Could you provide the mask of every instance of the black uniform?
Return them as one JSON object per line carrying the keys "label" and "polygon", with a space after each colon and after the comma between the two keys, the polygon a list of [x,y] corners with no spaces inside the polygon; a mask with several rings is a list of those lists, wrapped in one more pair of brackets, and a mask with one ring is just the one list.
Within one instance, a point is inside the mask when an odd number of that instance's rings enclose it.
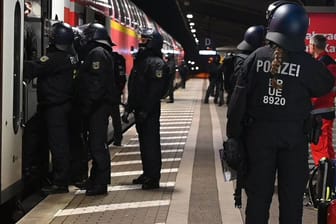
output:
{"label": "black uniform", "polygon": [[71,109],[71,101],[73,97],[73,75],[75,74],[77,66],[77,58],[67,52],[58,50],[54,47],[50,47],[46,55],[42,57],[37,61],[25,61],[24,72],[25,78],[30,79],[37,75],[38,79],[37,84],[38,108],[41,113],[43,121],[46,123],[48,138],[48,144],[52,154],[53,174],[53,184],[61,186],[68,186],[69,162],[70,158],[69,151],[68,126],[68,116]]}
{"label": "black uniform", "polygon": [[93,160],[89,178],[89,182],[93,185],[106,185],[110,183],[110,174],[111,170],[110,159],[110,154],[107,145],[107,135],[108,119],[111,109],[111,105],[118,104],[120,98],[116,86],[115,87],[112,53],[111,47],[97,42],[91,42],[85,46],[84,61],[79,68],[78,81],[78,99],[80,107],[84,117],[87,122],[86,126],[89,133],[89,137],[88,141],[90,154]]}
{"label": "black uniform", "polygon": [[240,69],[243,64],[244,61],[251,52],[247,52],[245,53],[240,53],[236,55],[231,56],[227,61],[226,63],[224,59],[224,63],[223,65],[224,81],[224,87],[227,92],[227,104],[229,104],[231,96],[234,90],[236,82],[237,82],[237,78],[239,75]]}
{"label": "black uniform", "polygon": [[179,67],[179,72],[181,79],[181,84],[180,84],[183,89],[185,88],[185,83],[186,85],[187,78],[189,71],[188,67],[184,61],[183,61]]}
{"label": "black uniform", "polygon": [[220,80],[221,72],[221,70],[219,62],[213,62],[209,64],[209,73],[210,75],[209,80],[210,82],[205,96],[204,103],[208,103],[210,95],[213,95],[214,97],[214,101],[216,104],[219,96],[219,90],[221,78]]}
{"label": "black uniform", "polygon": [[155,54],[150,48],[145,50],[142,50],[137,54],[131,74],[129,84],[128,111],[135,111],[136,131],[137,129],[140,145],[141,157],[143,168],[143,175],[158,183],[160,179],[161,161],[160,130],[160,111],[161,107],[160,100],[163,95],[163,89],[165,89],[166,82],[164,78],[167,74],[168,70],[165,63],[161,57],[161,55]]}
{"label": "black uniform", "polygon": [[279,89],[272,88],[270,70],[274,51],[271,47],[267,46],[258,49],[248,57],[245,61],[229,106],[228,115],[227,133],[228,137],[238,138],[242,137],[246,146],[248,162],[248,170],[246,182],[246,190],[248,198],[246,212],[246,224],[264,224],[268,223],[270,205],[274,189],[274,184],[277,172],[278,184],[278,193],[280,204],[280,223],[291,224],[298,224],[302,222],[302,211],[303,195],[307,181],[308,173],[308,143],[305,131],[305,122],[309,117],[312,107],[310,99],[328,93],[333,86],[334,78],[323,65],[304,52],[286,52],[286,57],[280,68],[277,83],[283,86]]}
{"label": "black uniform", "polygon": [[176,68],[175,61],[173,56],[168,56],[167,67],[168,65],[169,71],[169,76],[170,78],[169,83],[168,96],[169,98],[167,102],[169,103],[173,103],[174,101],[174,84]]}
{"label": "black uniform", "polygon": [[121,96],[126,83],[126,67],[125,58],[120,54],[116,52],[111,52],[113,53],[114,65],[114,69],[115,83],[119,93],[119,103],[112,106],[111,114],[113,126],[113,137],[114,145],[119,146],[121,145],[122,139],[122,128],[121,121],[119,104],[121,103]]}

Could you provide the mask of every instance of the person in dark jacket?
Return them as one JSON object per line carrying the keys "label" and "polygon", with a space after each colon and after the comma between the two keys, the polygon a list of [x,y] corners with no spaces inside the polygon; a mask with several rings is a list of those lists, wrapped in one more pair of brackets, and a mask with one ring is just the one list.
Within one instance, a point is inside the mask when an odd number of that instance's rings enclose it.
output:
{"label": "person in dark jacket", "polygon": [[169,75],[170,79],[169,82],[168,97],[167,103],[173,103],[174,101],[174,92],[175,88],[174,83],[175,79],[176,67],[174,56],[174,54],[168,54],[168,56],[166,58],[167,65],[169,69]]}
{"label": "person in dark jacket", "polygon": [[166,92],[166,78],[168,74],[168,68],[162,57],[161,49],[163,45],[163,39],[161,35],[152,29],[144,29],[141,33],[141,37],[139,45],[139,50],[136,56],[129,80],[129,92],[126,112],[123,116],[123,120],[127,121],[128,112],[129,113],[134,111],[135,117],[136,129],[138,133],[143,170],[143,174],[133,180],[133,184],[142,184],[142,188],[143,190],[159,188],[161,165],[160,125],[161,99]]}
{"label": "person in dark jacket", "polygon": [[274,190],[275,180],[277,176],[279,205],[279,224],[302,224],[303,198],[308,176],[308,141],[306,123],[310,116],[310,112],[312,108],[311,97],[321,96],[329,92],[334,84],[334,78],[322,63],[316,61],[312,56],[305,52],[305,38],[308,26],[308,17],[304,8],[300,5],[286,1],[277,1],[269,6],[267,14],[268,22],[268,30],[266,36],[269,44],[256,50],[245,60],[229,105],[228,112],[227,134],[228,138],[240,139],[245,146],[247,167],[246,188],[247,197],[246,216],[245,224],[268,224],[269,210]]}
{"label": "person in dark jacket", "polygon": [[77,58],[73,46],[74,37],[71,26],[65,23],[60,22],[53,25],[51,29],[51,34],[49,40],[49,47],[47,50],[47,54],[36,61],[25,61],[24,70],[24,78],[30,80],[37,75],[38,78],[37,85],[38,107],[41,112],[42,118],[47,127],[48,145],[52,156],[53,174],[52,185],[41,188],[45,194],[62,193],[68,192],[68,186],[69,182],[68,177],[70,166],[69,141],[68,136],[68,118],[71,107],[71,102],[73,95],[73,77],[76,72],[77,66]]}
{"label": "person in dark jacket", "polygon": [[240,52],[231,56],[226,62],[225,59],[223,64],[224,76],[224,80],[225,84],[224,85],[227,92],[227,104],[229,104],[231,96],[233,92],[241,66],[242,66],[244,61],[250,53],[251,53],[255,50],[263,45],[265,40],[265,27],[261,25],[256,26],[251,26],[245,31],[244,38],[237,46],[237,48]]}
{"label": "person in dark jacket", "polygon": [[85,121],[87,121],[86,125],[88,134],[88,146],[89,152],[92,158],[92,165],[86,187],[86,195],[90,196],[103,194],[107,194],[107,187],[111,180],[111,166],[110,155],[107,143],[107,138],[108,118],[113,105],[119,104],[120,98],[119,91],[116,86],[115,81],[113,62],[112,49],[113,44],[104,26],[97,23],[90,23],[83,29],[81,45],[80,57],[83,61],[79,68],[77,88],[78,93],[77,98],[80,107]]}
{"label": "person in dark jacket", "polygon": [[121,96],[123,93],[126,82],[126,62],[124,57],[120,54],[116,52],[111,52],[113,53],[114,65],[114,72],[116,84],[117,87],[119,92],[119,104],[112,105],[111,115],[113,126],[113,145],[117,146],[121,146],[122,138],[123,138],[122,133],[122,127],[120,113],[120,109],[119,105],[121,102]]}
{"label": "person in dark jacket", "polygon": [[213,57],[209,58],[209,63],[208,67],[209,73],[209,86],[208,86],[204,100],[205,105],[206,104],[209,103],[209,99],[210,95],[213,96],[214,96],[214,102],[216,105],[219,97],[219,89],[221,85],[221,76],[222,74],[220,60],[220,55],[216,55]]}
{"label": "person in dark jacket", "polygon": [[189,69],[185,61],[183,60],[178,68],[181,79],[181,81],[180,85],[182,89],[185,89],[186,85],[187,77],[188,79]]}

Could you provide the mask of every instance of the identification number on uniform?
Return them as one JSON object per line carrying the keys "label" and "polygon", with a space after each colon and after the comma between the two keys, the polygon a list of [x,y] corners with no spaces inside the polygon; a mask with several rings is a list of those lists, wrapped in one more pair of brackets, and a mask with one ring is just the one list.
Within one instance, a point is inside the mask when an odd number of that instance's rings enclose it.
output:
{"label": "identification number on uniform", "polygon": [[275,105],[284,106],[286,103],[286,99],[284,97],[280,97],[268,96],[267,95],[263,97],[263,103],[266,104]]}
{"label": "identification number on uniform", "polygon": [[[265,104],[281,106],[284,106],[286,103],[286,98],[283,97],[283,90],[281,89],[277,89],[272,87],[272,79],[269,79],[268,87],[267,91],[267,95],[264,95],[263,98],[262,102]],[[283,80],[279,79],[276,80],[277,84],[282,86],[284,84]]]}

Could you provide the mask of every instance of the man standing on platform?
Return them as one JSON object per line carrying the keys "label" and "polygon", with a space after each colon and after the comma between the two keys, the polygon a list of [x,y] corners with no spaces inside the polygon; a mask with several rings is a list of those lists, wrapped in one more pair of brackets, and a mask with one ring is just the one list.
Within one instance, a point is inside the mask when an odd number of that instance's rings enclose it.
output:
{"label": "man standing on platform", "polygon": [[[336,95],[335,86],[332,91],[325,95],[321,97],[312,98],[313,109],[312,113],[315,117],[319,115],[322,119],[322,133],[317,144],[311,144],[312,156],[314,160],[315,165],[318,165],[320,159],[324,157],[332,159],[336,158],[333,146],[332,137],[332,133],[333,123],[335,118],[335,114],[334,101]],[[331,58],[325,50],[327,43],[327,39],[322,35],[316,35],[311,37],[309,45],[309,50],[313,57],[324,64],[333,75],[336,76],[336,65],[335,61]]]}
{"label": "man standing on platform", "polygon": [[160,123],[161,99],[166,92],[166,80],[168,69],[162,58],[161,49],[163,45],[163,39],[161,35],[152,29],[148,28],[142,30],[139,45],[139,50],[136,56],[129,81],[129,89],[128,102],[122,120],[127,122],[128,113],[134,111],[135,117],[136,129],[138,133],[143,170],[143,174],[133,180],[133,184],[142,184],[143,190],[159,188],[160,173],[162,164],[161,157],[160,132]]}

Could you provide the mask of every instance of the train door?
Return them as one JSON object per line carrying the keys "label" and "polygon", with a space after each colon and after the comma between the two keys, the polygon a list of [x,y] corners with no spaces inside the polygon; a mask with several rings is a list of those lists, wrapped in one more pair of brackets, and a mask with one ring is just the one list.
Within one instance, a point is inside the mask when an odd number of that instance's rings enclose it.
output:
{"label": "train door", "polygon": [[[47,39],[44,34],[45,26],[45,21],[49,20],[50,14],[51,0],[26,0],[27,6],[29,7],[30,11],[24,18],[25,27],[29,29],[32,33],[26,38],[24,42],[26,46],[36,45],[25,50],[25,60],[33,60],[45,54],[48,43]],[[25,123],[35,114],[37,105],[37,100],[36,85],[37,79],[35,79],[30,82],[26,83],[24,81],[23,90],[23,123]],[[36,48],[36,53],[26,52],[33,50]],[[26,30],[24,35],[27,35]],[[35,40],[28,40],[32,38]]]}
{"label": "train door", "polygon": [[23,53],[22,49],[23,45],[23,19],[22,15],[23,9],[23,0],[5,0],[0,2],[0,30],[1,28],[0,36],[1,66],[0,81],[0,106],[1,112],[0,116],[1,124],[0,134],[1,140],[0,144],[1,158],[0,162],[1,176],[0,183],[1,189],[0,204],[2,204],[10,199],[21,190],[21,157],[22,131],[21,129],[22,99],[21,95],[22,91],[22,65]]}

